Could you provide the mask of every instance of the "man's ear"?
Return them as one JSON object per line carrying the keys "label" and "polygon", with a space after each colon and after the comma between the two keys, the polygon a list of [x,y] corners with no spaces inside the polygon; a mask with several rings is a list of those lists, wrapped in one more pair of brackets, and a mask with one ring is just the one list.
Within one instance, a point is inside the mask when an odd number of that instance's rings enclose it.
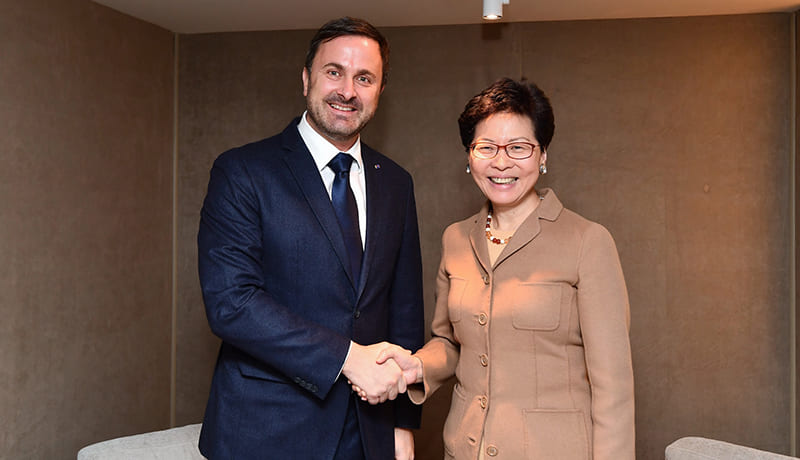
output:
{"label": "man's ear", "polygon": [[303,95],[305,98],[308,94],[308,79],[309,81],[308,69],[304,67],[302,71],[301,76],[303,84]]}

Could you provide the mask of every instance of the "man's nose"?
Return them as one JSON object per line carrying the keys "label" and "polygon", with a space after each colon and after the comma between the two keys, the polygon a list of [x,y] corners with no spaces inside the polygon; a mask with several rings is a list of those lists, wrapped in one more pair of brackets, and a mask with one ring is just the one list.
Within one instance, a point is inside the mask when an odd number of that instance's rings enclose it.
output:
{"label": "man's nose", "polygon": [[345,100],[349,100],[356,95],[354,82],[348,78],[344,78],[341,82],[338,88],[337,88],[339,93]]}

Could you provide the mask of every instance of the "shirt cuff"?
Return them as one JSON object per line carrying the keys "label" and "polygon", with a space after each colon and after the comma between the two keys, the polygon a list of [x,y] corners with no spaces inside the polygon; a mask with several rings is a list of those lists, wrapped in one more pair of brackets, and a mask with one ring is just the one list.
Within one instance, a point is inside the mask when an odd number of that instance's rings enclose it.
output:
{"label": "shirt cuff", "polygon": [[335,380],[339,380],[338,379],[342,374],[343,368],[345,363],[349,357],[349,355],[353,345],[353,341],[351,339],[348,349],[347,353],[337,376]]}

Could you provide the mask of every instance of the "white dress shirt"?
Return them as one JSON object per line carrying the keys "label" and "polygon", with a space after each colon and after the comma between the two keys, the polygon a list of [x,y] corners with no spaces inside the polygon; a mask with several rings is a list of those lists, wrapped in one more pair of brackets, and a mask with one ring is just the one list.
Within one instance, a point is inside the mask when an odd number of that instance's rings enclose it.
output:
{"label": "white dress shirt", "polygon": [[[310,152],[319,171],[330,198],[335,174],[327,164],[341,151],[311,127],[306,118],[308,112],[304,112],[298,127],[300,135]],[[352,156],[354,160],[351,166],[349,183],[354,195],[358,210],[360,235],[363,249],[365,243],[366,231],[366,192],[365,177],[363,171],[363,162],[361,152],[360,135],[353,146],[348,150],[344,152]]]}

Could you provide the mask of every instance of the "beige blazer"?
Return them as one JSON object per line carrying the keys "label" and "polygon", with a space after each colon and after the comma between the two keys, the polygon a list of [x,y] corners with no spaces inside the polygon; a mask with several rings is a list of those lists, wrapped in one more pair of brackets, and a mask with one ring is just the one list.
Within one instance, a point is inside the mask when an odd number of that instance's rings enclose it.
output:
{"label": "beige blazer", "polygon": [[544,196],[537,209],[523,223],[491,267],[484,230],[488,205],[471,218],[451,225],[444,231],[432,331],[433,338],[417,354],[423,364],[423,383],[409,388],[410,397],[418,405],[455,373],[457,380],[443,434],[446,459],[475,460],[483,437],[485,458],[552,460],[634,460],[634,390],[629,337],[629,303],[615,243],[606,229],[564,208],[552,190],[544,189]]}

